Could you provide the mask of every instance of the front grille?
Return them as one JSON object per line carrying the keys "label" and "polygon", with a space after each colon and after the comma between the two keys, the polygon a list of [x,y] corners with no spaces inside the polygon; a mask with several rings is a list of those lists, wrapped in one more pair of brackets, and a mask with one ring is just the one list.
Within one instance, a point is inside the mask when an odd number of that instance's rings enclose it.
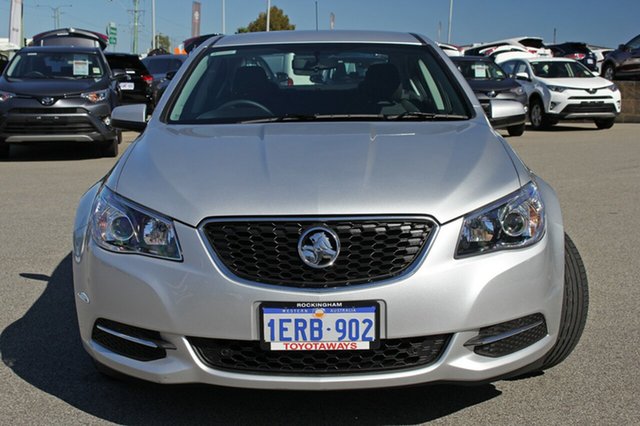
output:
{"label": "front grille", "polygon": [[[278,221],[215,221],[204,224],[203,231],[218,257],[231,272],[239,277],[256,282],[295,287],[334,287],[369,283],[397,276],[407,269],[420,256],[435,225],[432,221],[424,218],[412,219],[380,219],[305,221],[286,220]],[[298,252],[298,242],[303,232],[315,226],[322,226],[333,230],[340,240],[341,248],[338,257],[330,268],[316,269],[304,264]]]}
{"label": "front grille", "polygon": [[158,341],[162,340],[160,334],[157,332],[136,327],[101,318],[96,321],[92,333],[92,340],[113,352],[127,357],[141,361],[150,361],[160,359],[165,357],[166,353],[165,349],[158,347],[154,348],[140,344],[115,336],[100,329],[97,327],[100,325],[109,329],[135,338],[139,338],[145,340]]}
{"label": "front grille", "polygon": [[46,119],[30,121],[20,121],[8,119],[5,123],[3,133],[17,135],[68,134],[84,134],[96,132],[98,131],[88,120],[82,117],[61,117],[58,119]]}
{"label": "front grille", "polygon": [[42,108],[14,108],[9,110],[9,114],[36,114],[40,115],[47,114],[57,115],[68,114],[77,114],[88,113],[87,109],[81,108],[57,108],[46,107]]}
{"label": "front grille", "polygon": [[258,341],[245,341],[201,338],[189,337],[189,341],[202,361],[210,367],[229,371],[292,374],[330,374],[375,372],[422,367],[433,363],[441,356],[449,341],[451,335],[437,335],[435,336],[382,340],[379,348],[372,350],[332,351],[273,351],[263,350]]}
{"label": "front grille", "polygon": [[543,315],[538,313],[514,320],[488,327],[480,329],[479,337],[488,337],[506,333],[512,330],[534,324],[541,321],[539,325],[526,331],[489,344],[474,347],[474,353],[492,358],[504,356],[525,348],[542,339],[547,335],[547,329],[545,320]]}
{"label": "front grille", "polygon": [[569,105],[564,108],[562,112],[563,114],[580,113],[615,113],[616,111],[614,105],[609,103],[599,102],[582,102],[584,103]]}
{"label": "front grille", "polygon": [[608,100],[613,98],[610,96],[572,96],[567,99],[574,100],[593,100],[591,101],[600,100]]}

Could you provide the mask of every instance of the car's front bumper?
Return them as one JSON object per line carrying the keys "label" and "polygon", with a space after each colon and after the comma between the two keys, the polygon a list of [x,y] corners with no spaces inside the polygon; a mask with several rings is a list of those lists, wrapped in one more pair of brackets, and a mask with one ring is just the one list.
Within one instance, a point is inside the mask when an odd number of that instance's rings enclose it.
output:
{"label": "car's front bumper", "polygon": [[[197,382],[236,387],[318,390],[399,386],[441,381],[478,382],[506,375],[536,362],[552,348],[558,332],[563,293],[563,233],[558,221],[552,219],[544,239],[530,248],[500,252],[462,259],[452,258],[462,223],[460,219],[441,226],[424,262],[412,275],[380,283],[335,289],[299,289],[249,283],[227,276],[217,265],[196,229],[177,223],[176,228],[183,250],[184,262],[175,262],[147,257],[107,252],[88,239],[82,253],[77,249],[73,268],[77,310],[81,336],[85,348],[98,362],[129,375],[156,382],[167,383]],[[260,335],[258,304],[265,301],[298,302],[356,301],[374,300],[380,303],[380,338],[385,339],[452,334],[448,344],[438,359],[423,367],[354,374],[278,374],[243,372],[211,368],[197,354],[187,337],[257,341]],[[463,345],[478,334],[479,329],[537,313],[544,315],[548,334],[540,340],[512,354],[493,358],[476,354],[472,347]],[[166,357],[151,361],[139,361],[113,352],[91,339],[95,322],[100,318],[159,332],[161,340],[176,348],[166,350]],[[77,231],[79,242],[86,233],[81,226]]]}
{"label": "car's front bumper", "polygon": [[15,98],[0,114],[0,139],[8,143],[49,142],[65,141],[82,142],[94,142],[111,140],[117,136],[116,130],[109,125],[110,121],[111,107],[108,103],[90,104],[79,99],[61,99],[51,106],[44,106],[35,99]]}
{"label": "car's front bumper", "polygon": [[572,89],[568,89],[561,93],[555,92],[550,92],[549,101],[545,107],[549,115],[558,119],[564,119],[568,120],[579,119],[606,118],[615,118],[621,111],[621,97],[619,91],[613,92],[607,88],[598,90],[593,93],[589,93],[585,90]]}

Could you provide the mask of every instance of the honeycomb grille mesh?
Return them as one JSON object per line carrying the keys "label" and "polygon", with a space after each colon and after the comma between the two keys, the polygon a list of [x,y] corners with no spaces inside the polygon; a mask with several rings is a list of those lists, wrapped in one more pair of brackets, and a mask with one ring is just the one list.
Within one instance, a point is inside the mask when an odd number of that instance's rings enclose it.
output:
{"label": "honeycomb grille mesh", "polygon": [[189,340],[201,360],[211,367],[225,370],[247,372],[307,374],[359,373],[403,369],[425,366],[434,362],[440,357],[450,339],[450,335],[437,335],[433,336],[382,340],[379,348],[372,350],[320,351],[273,351],[263,350],[258,341],[246,341],[198,338],[191,337]]}
{"label": "honeycomb grille mesh", "polygon": [[[361,220],[301,221],[224,221],[207,223],[202,229],[218,257],[233,274],[251,281],[293,287],[334,287],[370,283],[399,275],[416,260],[424,249],[435,224],[427,219],[388,219],[382,220],[365,219]],[[298,253],[298,241],[305,230],[318,226],[329,228],[337,234],[341,244],[340,254],[332,266],[322,269],[315,269],[304,264]]]}

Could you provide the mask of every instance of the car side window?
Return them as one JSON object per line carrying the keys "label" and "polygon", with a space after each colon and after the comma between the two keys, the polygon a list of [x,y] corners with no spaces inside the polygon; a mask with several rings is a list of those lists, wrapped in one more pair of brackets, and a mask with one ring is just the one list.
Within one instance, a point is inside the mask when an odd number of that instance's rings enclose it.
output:
{"label": "car side window", "polygon": [[515,72],[516,76],[518,73],[526,73],[529,78],[531,77],[531,75],[525,63],[521,62],[518,62],[515,68]]}
{"label": "car side window", "polygon": [[638,49],[640,49],[640,35],[630,41],[627,45],[628,48],[633,50]]}
{"label": "car side window", "polygon": [[515,62],[511,61],[510,61],[501,65],[502,69],[509,75],[513,75],[514,65],[515,67]]}

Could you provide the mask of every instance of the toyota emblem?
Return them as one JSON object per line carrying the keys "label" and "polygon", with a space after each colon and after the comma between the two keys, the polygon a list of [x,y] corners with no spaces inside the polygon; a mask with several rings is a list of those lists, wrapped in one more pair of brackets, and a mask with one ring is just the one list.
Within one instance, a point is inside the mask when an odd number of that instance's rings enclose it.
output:
{"label": "toyota emblem", "polygon": [[54,104],[55,103],[55,99],[52,97],[42,97],[40,101],[42,105],[49,106]]}

